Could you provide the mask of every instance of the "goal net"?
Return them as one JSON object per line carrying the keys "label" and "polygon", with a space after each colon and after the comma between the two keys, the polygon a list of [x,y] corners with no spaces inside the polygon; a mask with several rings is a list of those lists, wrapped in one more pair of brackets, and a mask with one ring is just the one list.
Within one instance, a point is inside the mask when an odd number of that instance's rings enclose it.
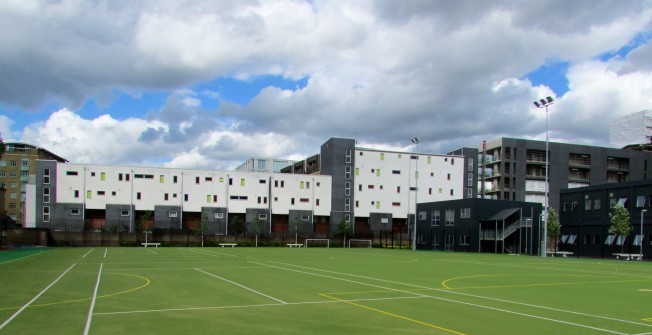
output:
{"label": "goal net", "polygon": [[354,248],[361,247],[371,248],[372,246],[372,240],[362,239],[351,239],[349,240],[348,241],[348,246],[349,248],[354,247]]}
{"label": "goal net", "polygon": [[324,247],[329,248],[330,240],[328,239],[305,239],[304,244],[305,247]]}

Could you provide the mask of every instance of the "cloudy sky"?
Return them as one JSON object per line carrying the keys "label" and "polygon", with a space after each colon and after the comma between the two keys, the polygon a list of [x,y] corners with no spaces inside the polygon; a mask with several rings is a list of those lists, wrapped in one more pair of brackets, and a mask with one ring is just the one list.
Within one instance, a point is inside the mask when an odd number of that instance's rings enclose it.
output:
{"label": "cloudy sky", "polygon": [[5,141],[20,141],[43,147],[76,163],[143,165],[225,170],[233,168],[251,156],[300,159],[318,152],[320,145],[331,137],[356,138],[360,146],[413,151],[409,138],[420,137],[419,152],[444,153],[464,146],[479,147],[483,141],[504,136],[545,140],[545,112],[534,107],[532,101],[550,95],[557,98],[549,113],[550,139],[563,142],[609,146],[609,124],[613,118],[652,108],[652,1],[441,1],[295,0],[251,1],[110,0],[102,1],[72,0],[52,1],[0,0],[0,131]]}

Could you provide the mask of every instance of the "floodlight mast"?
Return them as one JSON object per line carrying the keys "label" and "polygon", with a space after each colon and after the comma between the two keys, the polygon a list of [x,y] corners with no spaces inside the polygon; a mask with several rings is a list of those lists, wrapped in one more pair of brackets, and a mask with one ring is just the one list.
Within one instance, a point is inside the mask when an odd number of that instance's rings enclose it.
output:
{"label": "floodlight mast", "polygon": [[[413,225],[412,238],[412,250],[415,251],[416,249],[417,226],[418,214],[417,212],[418,208],[418,203],[417,199],[418,195],[418,175],[419,177],[418,168],[418,156],[417,156],[415,172],[415,189],[416,187],[415,194],[415,220]],[[415,153],[416,151],[418,154],[418,146],[421,140],[417,136],[411,139],[412,143],[416,145]],[[408,222],[409,220],[409,209],[408,211]]]}
{"label": "floodlight mast", "polygon": [[547,226],[548,220],[549,198],[549,145],[548,122],[548,107],[554,103],[554,99],[550,96],[548,96],[544,99],[541,99],[537,101],[534,101],[534,105],[538,108],[545,108],[546,118],[546,127],[545,170],[545,196],[543,221],[544,231],[543,235],[543,239],[541,243],[541,257],[546,257],[547,253]]}
{"label": "floodlight mast", "polygon": [[641,238],[639,243],[640,251],[639,253],[640,255],[639,261],[643,261],[643,235],[644,237],[643,232],[644,216],[647,211],[647,209],[642,209],[641,212],[640,234]]}

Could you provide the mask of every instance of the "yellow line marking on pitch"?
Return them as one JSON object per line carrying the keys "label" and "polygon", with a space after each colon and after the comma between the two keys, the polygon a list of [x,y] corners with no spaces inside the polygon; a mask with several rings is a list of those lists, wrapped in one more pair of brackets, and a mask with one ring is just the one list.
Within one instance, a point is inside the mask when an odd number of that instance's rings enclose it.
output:
{"label": "yellow line marking on pitch", "polygon": [[[136,275],[128,274],[115,273],[115,274],[129,276],[139,278],[144,280],[145,284],[135,288],[127,290],[109,294],[98,296],[95,298],[97,299],[110,297],[124,294],[138,290],[150,285],[151,281],[148,278]],[[90,296],[89,298],[85,298],[73,300],[64,301],[49,303],[31,305],[30,308],[37,307],[42,307],[63,304],[79,302],[88,300],[92,300]],[[8,307],[6,308],[0,308],[0,311],[17,309],[21,307]]]}
{"label": "yellow line marking on pitch", "polygon": [[652,322],[652,318],[645,318],[640,320],[643,320],[641,321]]}
{"label": "yellow line marking on pitch", "polygon": [[428,323],[403,316],[389,312],[367,306],[350,301],[345,300],[341,299],[321,293],[320,295],[331,299],[352,305],[358,307],[362,308],[376,312],[393,317],[414,323],[424,326],[440,330],[446,332],[459,335],[467,335],[467,334],[446,328],[438,326]]}

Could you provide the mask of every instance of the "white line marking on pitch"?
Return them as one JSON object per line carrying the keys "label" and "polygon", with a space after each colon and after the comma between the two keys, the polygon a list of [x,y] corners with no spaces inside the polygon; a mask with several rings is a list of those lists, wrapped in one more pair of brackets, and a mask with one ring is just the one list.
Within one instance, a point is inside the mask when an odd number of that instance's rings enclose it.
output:
{"label": "white line marking on pitch", "polygon": [[652,289],[639,289],[639,291],[644,292],[652,292]]}
{"label": "white line marking on pitch", "polygon": [[250,291],[266,297],[279,302],[283,304],[287,304],[288,303],[284,301],[265,294],[240,284],[221,277],[202,270],[195,268],[195,270],[222,280],[230,283],[243,288]]}
{"label": "white line marking on pitch", "polygon": [[87,317],[86,325],[85,326],[84,335],[86,335],[89,333],[91,322],[93,312],[96,300],[102,272],[103,264],[101,262],[94,291],[92,298],[91,303]]}
{"label": "white line marking on pitch", "polygon": [[428,298],[429,297],[410,296],[408,297],[376,298],[351,299],[333,300],[308,301],[302,302],[289,302],[285,304],[277,303],[263,304],[241,305],[220,306],[200,307],[176,308],[166,309],[144,310],[121,311],[113,312],[94,313],[95,316],[102,315],[109,315],[107,316],[115,315],[139,313],[159,313],[164,312],[204,310],[217,309],[230,309],[247,308],[268,307],[272,307],[292,305],[308,305],[331,304],[339,304],[347,302],[381,301],[388,300],[415,299],[424,298]]}
{"label": "white line marking on pitch", "polygon": [[238,257],[235,255],[225,253],[215,252],[203,252],[194,250],[186,249],[181,249],[190,252],[197,253],[203,255],[205,255],[215,257],[221,257],[221,255],[231,257]]}
{"label": "white line marking on pitch", "polygon": [[84,258],[91,253],[94,249],[94,248],[90,250],[88,252],[82,256],[82,258]]}
{"label": "white line marking on pitch", "polygon": [[75,263],[65,271],[37,295],[31,300],[22,307],[1,325],[0,326],[0,330],[6,326],[8,324],[25,309],[30,305],[49,289],[51,287],[55,284],[66,274],[77,264]]}
{"label": "white line marking on pitch", "polygon": [[301,268],[310,270],[330,273],[372,280],[407,286],[422,289],[439,292],[472,297],[477,298],[524,306],[560,312],[596,318],[625,323],[651,327],[652,325],[638,322],[591,314],[543,306],[507,300],[488,297],[466,293],[447,290],[437,289],[416,285],[381,279],[370,277],[343,273],[307,267],[285,263],[272,261],[272,263]]}
{"label": "white line marking on pitch", "polygon": [[108,250],[108,248],[105,248],[105,250],[103,258],[106,258]]}
{"label": "white line marking on pitch", "polygon": [[[470,303],[451,299],[433,296],[432,295],[420,294],[404,290],[389,288],[377,285],[350,280],[321,274],[302,271],[299,270],[272,265],[268,265],[269,267],[281,269],[289,271],[301,273],[344,281],[356,283],[363,285],[385,289],[398,292],[418,295],[444,301],[486,309],[512,314],[548,321],[584,328],[620,335],[629,335],[629,334],[591,326],[560,320],[523,313],[477,304]],[[263,263],[249,262],[264,265]],[[444,293],[449,291],[440,290]],[[407,286],[412,286],[408,284],[404,284]],[[281,262],[273,262],[277,264]]]}
{"label": "white line marking on pitch", "polygon": [[147,248],[145,249],[151,253],[158,255],[158,253],[154,251],[151,250],[151,248]]}

